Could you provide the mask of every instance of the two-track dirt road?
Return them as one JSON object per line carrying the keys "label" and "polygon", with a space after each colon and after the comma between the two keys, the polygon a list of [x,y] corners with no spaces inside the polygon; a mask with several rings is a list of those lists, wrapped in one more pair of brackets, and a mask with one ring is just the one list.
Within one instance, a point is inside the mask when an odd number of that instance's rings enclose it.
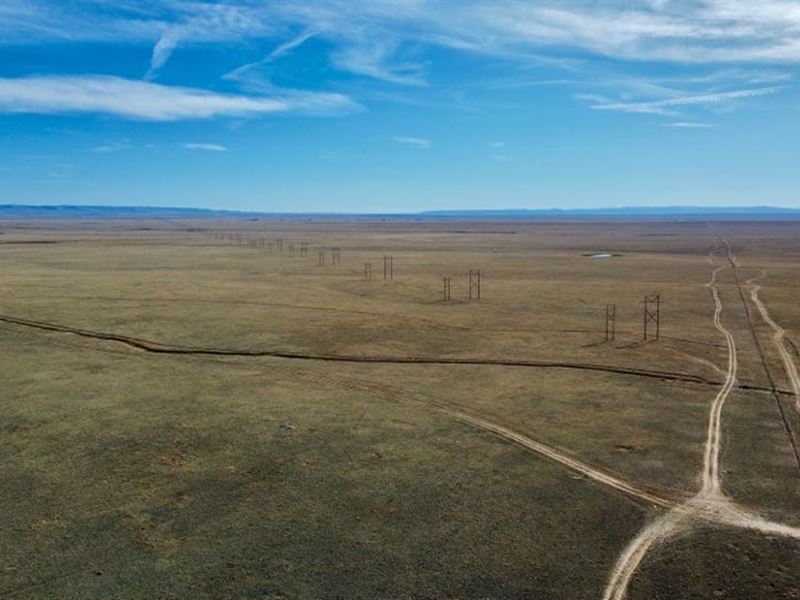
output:
{"label": "two-track dirt road", "polygon": [[[720,271],[729,268],[735,268],[738,264],[727,241],[719,239],[726,252],[727,264],[713,269],[710,281],[706,285],[711,291],[715,306],[713,318],[714,326],[724,337],[728,352],[727,370],[725,380],[710,407],[700,490],[694,497],[664,513],[643,529],[628,545],[618,559],[611,573],[603,595],[604,600],[622,600],[626,595],[631,579],[648,552],[656,545],[667,540],[692,525],[693,521],[700,519],[718,524],[755,530],[767,534],[789,537],[800,540],[800,529],[766,520],[739,507],[723,493],[719,472],[719,459],[721,443],[721,415],[726,399],[736,384],[738,361],[735,337],[721,322],[722,307],[717,276]],[[774,340],[784,351],[795,377],[790,376],[794,388],[797,374],[791,359],[782,344],[783,330],[768,317],[765,307],[757,299],[757,288],[751,295],[765,319],[772,324],[776,332]],[[795,392],[800,391],[799,384]]]}
{"label": "two-track dirt road", "polygon": [[785,330],[777,323],[772,319],[766,306],[760,298],[759,291],[763,288],[754,282],[767,275],[764,271],[760,276],[748,280],[747,284],[750,288],[750,297],[763,319],[774,331],[772,342],[780,355],[795,398],[795,409],[800,413],[800,376],[792,358],[784,342]]}
{"label": "two-track dirt road", "polygon": [[[576,459],[559,449],[544,444],[516,431],[430,397],[423,397],[345,376],[315,375],[306,372],[303,376],[320,382],[369,392],[388,399],[422,404],[448,417],[481,429],[558,463],[590,480],[647,503],[667,509],[633,539],[618,558],[603,594],[606,600],[620,600],[625,597],[630,581],[643,560],[656,545],[700,522],[743,528],[800,540],[800,529],[764,519],[741,508],[725,495],[719,473],[722,411],[728,396],[737,383],[738,357],[734,336],[722,323],[723,306],[717,277],[724,269],[736,269],[737,263],[728,244],[722,243],[726,264],[714,268],[707,284],[714,302],[713,323],[723,338],[727,349],[727,367],[724,371],[724,378],[710,406],[701,477],[702,484],[697,494],[684,502],[669,498]],[[49,323],[2,315],[0,321],[10,326],[113,343],[137,351],[161,354],[204,356],[208,358],[263,358],[351,362],[374,362],[437,364],[487,364],[503,367],[566,368],[605,371],[627,376],[638,376],[714,385],[713,381],[703,380],[694,375],[599,365],[588,365],[554,362],[402,357],[325,356],[272,351],[256,351],[176,346],[115,334],[95,332]],[[759,287],[751,282],[751,298],[764,319],[774,330],[773,342],[780,352],[795,396],[795,405],[800,411],[800,378],[783,341],[785,333],[772,319],[758,296]]]}

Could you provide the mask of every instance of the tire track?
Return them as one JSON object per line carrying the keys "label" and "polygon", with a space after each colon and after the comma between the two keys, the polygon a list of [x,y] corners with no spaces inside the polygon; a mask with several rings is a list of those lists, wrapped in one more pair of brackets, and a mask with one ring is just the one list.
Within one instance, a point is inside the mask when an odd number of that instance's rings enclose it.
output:
{"label": "tire track", "polygon": [[[792,381],[793,390],[789,391],[778,389],[770,368],[762,345],[756,331],[750,307],[745,298],[738,272],[739,264],[732,251],[730,243],[715,232],[712,227],[708,225],[710,231],[717,237],[718,245],[725,249],[727,260],[733,272],[734,282],[746,315],[748,327],[756,348],[769,385],[765,391],[769,392],[774,399],[780,420],[799,470],[800,470],[800,451],[795,436],[780,399],[780,395],[792,395],[795,399],[795,405],[800,411],[800,399]],[[750,285],[762,276],[756,276],[747,281],[745,285]],[[751,298],[758,308],[759,302],[753,295],[751,289]],[[784,364],[794,366],[789,355],[789,362]],[[769,324],[771,320],[767,315],[765,321]],[[787,338],[787,339],[794,349],[793,342]],[[749,386],[739,386],[743,389],[748,389]],[[761,312],[763,318],[766,312]]]}
{"label": "tire track", "polygon": [[[664,508],[676,507],[677,502],[654,491],[640,487],[582,461],[571,457],[554,448],[509,428],[440,401],[425,397],[400,392],[386,386],[345,377],[311,373],[301,370],[287,367],[273,366],[274,370],[317,382],[333,385],[354,391],[358,391],[380,396],[399,402],[411,402],[428,407],[446,416],[476,428],[481,429],[507,441],[547,458],[591,480],[611,488],[640,501]],[[82,330],[74,330],[67,328],[66,332],[89,336],[99,339],[122,342],[141,350],[163,352],[170,352],[169,348],[161,346],[155,351],[150,346],[151,342],[109,334],[96,334]],[[35,327],[53,331],[65,332],[65,327],[40,323]],[[3,316],[0,320],[20,324],[30,325],[26,321]],[[180,354],[199,354],[196,352],[176,352]]]}
{"label": "tire track", "polygon": [[701,489],[693,498],[660,516],[642,530],[627,546],[613,568],[603,594],[603,600],[623,600],[626,595],[631,579],[650,550],[689,527],[694,520],[703,520],[713,523],[755,530],[770,535],[778,535],[800,540],[800,529],[769,521],[738,507],[722,491],[719,469],[719,456],[721,444],[721,415],[726,400],[734,386],[738,368],[738,361],[735,340],[732,334],[721,322],[722,305],[716,275],[725,268],[736,269],[737,263],[731,252],[730,245],[720,238],[726,249],[728,265],[715,268],[706,286],[710,288],[715,305],[713,321],[716,328],[724,337],[728,350],[728,368],[725,382],[715,397],[710,408],[703,464]]}
{"label": "tire track", "polygon": [[[721,434],[721,410],[727,397],[734,385],[738,366],[734,336],[722,324],[720,318],[722,306],[716,281],[718,273],[726,267],[714,268],[710,281],[705,285],[711,289],[715,307],[713,320],[715,326],[724,337],[728,350],[728,366],[725,382],[715,397],[710,409],[702,472],[702,487],[696,498],[704,500],[719,495],[720,489],[718,465]],[[642,530],[623,552],[612,571],[610,578],[603,595],[604,600],[621,600],[625,597],[631,578],[651,548],[662,541],[674,536],[686,521],[686,517],[690,514],[688,501],[680,510],[672,510],[662,515]]]}
{"label": "tire track", "polygon": [[276,370],[311,380],[384,397],[402,403],[412,402],[434,410],[439,413],[468,425],[488,432],[498,437],[549,459],[589,479],[641,501],[664,508],[672,508],[677,506],[677,502],[651,490],[640,487],[577,459],[573,458],[554,448],[516,431],[433,398],[410,394],[395,390],[387,386],[342,376],[322,375],[285,367],[275,367]]}
{"label": "tire track", "polygon": [[760,285],[753,283],[758,279],[765,276],[766,272],[758,277],[750,279],[747,283],[750,288],[750,295],[751,299],[757,308],[762,318],[774,331],[772,342],[778,351],[782,359],[787,376],[790,381],[793,393],[795,396],[795,408],[800,413],[800,376],[792,358],[784,343],[785,331],[780,325],[771,318],[766,306],[759,296],[759,292],[762,288]]}
{"label": "tire track", "polygon": [[[766,306],[757,293],[763,288],[753,282],[767,275],[765,271],[760,275],[745,282],[750,288],[750,297],[757,308],[762,318],[774,331],[772,342],[778,351],[784,364],[784,369],[790,382],[794,399],[795,410],[800,413],[800,377],[791,355],[784,344],[785,330],[774,321],[769,314]],[[779,397],[773,392],[782,423],[794,455],[799,470],[800,468],[800,453],[794,432]],[[770,378],[774,391],[775,385]]]}
{"label": "tire track", "polygon": [[[746,300],[739,277],[738,270],[739,264],[733,255],[729,242],[718,235],[719,243],[726,249],[728,261],[732,269],[735,284],[747,317],[747,322],[769,384],[769,390],[775,402],[779,417],[799,470],[800,470],[800,450],[796,441],[795,436],[780,399],[779,394],[787,393],[778,389],[775,380],[769,367],[765,352],[756,331],[750,308]],[[795,405],[800,412],[800,398],[798,394],[799,388],[794,387],[795,382],[789,369],[794,369],[794,375],[798,376],[795,367],[788,353],[784,359],[785,348],[782,343],[784,333],[781,328],[780,343],[775,346],[780,346],[779,351],[784,361],[787,374],[792,382],[793,390],[789,393],[795,397]],[[770,319],[765,307],[758,298],[757,291],[754,296],[751,288],[751,297],[765,321],[771,326],[778,326]],[[752,283],[761,277],[757,276],[747,281],[746,284],[752,287]]]}

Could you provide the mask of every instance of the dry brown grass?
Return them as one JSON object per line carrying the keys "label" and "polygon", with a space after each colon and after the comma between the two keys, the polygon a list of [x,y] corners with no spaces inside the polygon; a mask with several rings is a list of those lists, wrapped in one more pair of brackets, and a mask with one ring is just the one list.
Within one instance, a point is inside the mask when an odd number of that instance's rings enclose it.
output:
{"label": "dry brown grass", "polygon": [[[111,342],[0,322],[4,384],[0,479],[3,483],[0,593],[14,597],[595,598],[601,593],[610,566],[653,509],[565,470],[562,466],[424,408],[414,398],[432,399],[494,421],[610,473],[675,499],[696,491],[708,410],[726,355],[711,319],[708,250],[716,236],[704,223],[628,222],[295,222],[289,221],[4,223],[0,237],[0,314],[177,345],[362,357],[545,361],[667,371],[705,379],[705,384],[576,369],[475,365],[343,363],[267,358],[155,355]],[[773,396],[766,391],[738,390],[724,413],[724,481],[735,499],[785,521],[795,520],[799,470]],[[766,270],[763,297],[792,339],[800,325],[793,304],[798,226],[729,223],[713,225],[735,246],[742,280]],[[730,272],[723,272],[723,318],[738,340],[741,384],[769,389],[768,366],[778,387],[788,387],[764,324],[753,318],[756,339]],[[309,257],[282,257],[204,237],[196,228],[234,230],[253,237],[309,241]],[[663,297],[663,338],[656,343],[641,344],[640,301],[645,292]],[[641,573],[633,597],[652,598],[669,569],[656,560]],[[615,301],[621,310],[616,343],[603,343],[603,306]],[[779,571],[788,558],[742,533],[742,544]],[[467,269],[483,270],[482,301],[465,303]],[[695,576],[722,555],[718,545],[698,543]],[[749,598],[765,584],[746,569],[738,570],[740,598]],[[342,265],[317,267],[317,249],[341,247]],[[720,586],[704,574],[692,591],[705,598]],[[383,255],[394,255],[396,280],[382,281]],[[440,302],[441,276],[452,276],[453,302]],[[620,254],[604,261],[583,257],[594,250]],[[798,582],[783,574],[775,598]],[[362,281],[363,262],[372,261],[373,281]],[[797,415],[789,413],[789,427],[800,432]],[[374,394],[346,382],[369,383]]]}

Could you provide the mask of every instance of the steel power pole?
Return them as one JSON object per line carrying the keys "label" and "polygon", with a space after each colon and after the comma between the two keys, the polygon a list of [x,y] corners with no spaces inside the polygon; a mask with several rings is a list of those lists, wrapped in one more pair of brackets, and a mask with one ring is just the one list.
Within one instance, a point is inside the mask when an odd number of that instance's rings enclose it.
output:
{"label": "steel power pole", "polygon": [[607,342],[615,340],[615,329],[617,308],[617,304],[606,304],[605,321],[605,341]]}
{"label": "steel power pole", "polygon": [[660,336],[660,294],[644,295],[643,308],[643,339],[647,341],[651,322],[655,327],[655,339],[658,340]]}
{"label": "steel power pole", "polygon": [[468,297],[470,301],[475,300],[480,300],[481,296],[481,274],[480,270],[469,269],[469,292]]}

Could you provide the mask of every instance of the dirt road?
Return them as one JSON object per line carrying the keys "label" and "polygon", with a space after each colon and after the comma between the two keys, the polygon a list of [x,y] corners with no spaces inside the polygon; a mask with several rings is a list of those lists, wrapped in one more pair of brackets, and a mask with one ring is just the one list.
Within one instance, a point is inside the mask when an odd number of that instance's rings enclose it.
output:
{"label": "dirt road", "polygon": [[[800,540],[800,529],[769,521],[740,508],[723,493],[719,473],[719,459],[721,443],[721,415],[726,399],[735,385],[738,366],[737,351],[734,337],[721,321],[722,306],[717,278],[719,272],[727,268],[735,268],[738,264],[727,242],[721,239],[722,244],[726,249],[728,264],[714,269],[710,280],[706,285],[711,291],[715,306],[713,318],[714,326],[724,337],[728,351],[727,371],[724,383],[711,404],[708,424],[700,491],[685,503],[677,506],[660,516],[641,531],[629,544],[618,559],[611,573],[603,595],[604,600],[622,600],[626,595],[630,581],[644,558],[652,548],[691,526],[698,519],[724,525],[750,529],[773,535],[785,536]],[[775,325],[777,342],[782,338],[782,330]]]}
{"label": "dirt road", "polygon": [[750,297],[764,320],[774,331],[772,342],[779,353],[783,362],[785,371],[790,382],[793,393],[795,397],[795,409],[800,413],[800,376],[792,358],[784,342],[785,330],[772,319],[765,305],[759,296],[759,291],[763,288],[754,282],[767,274],[763,272],[761,276],[748,280],[747,284],[750,288]]}

